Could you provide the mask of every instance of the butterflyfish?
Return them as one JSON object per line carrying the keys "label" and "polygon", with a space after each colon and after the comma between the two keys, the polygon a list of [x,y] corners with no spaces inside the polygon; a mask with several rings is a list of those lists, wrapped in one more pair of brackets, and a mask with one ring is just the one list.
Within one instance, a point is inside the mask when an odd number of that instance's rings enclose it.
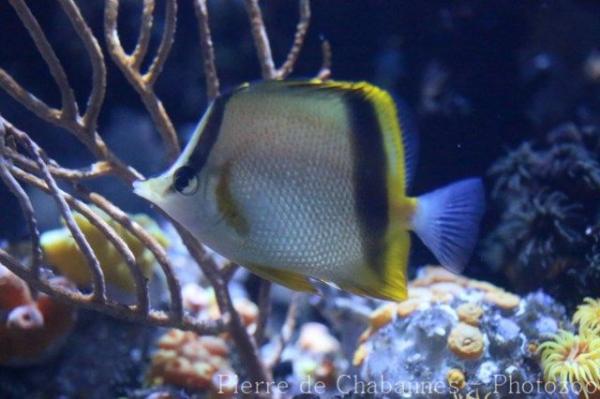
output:
{"label": "butterflyfish", "polygon": [[416,167],[415,131],[402,108],[397,107],[390,93],[368,83],[309,80],[305,81],[266,81],[243,85],[217,98],[210,104],[185,149],[171,167],[157,177],[134,183],[134,192],[159,207],[208,247],[262,277],[296,290],[314,292],[314,280],[319,280],[356,294],[397,301],[407,298],[407,273],[412,231],[420,238],[442,265],[458,273],[464,268],[476,243],[478,227],[484,208],[484,192],[480,178],[469,178],[417,197],[407,195]]}

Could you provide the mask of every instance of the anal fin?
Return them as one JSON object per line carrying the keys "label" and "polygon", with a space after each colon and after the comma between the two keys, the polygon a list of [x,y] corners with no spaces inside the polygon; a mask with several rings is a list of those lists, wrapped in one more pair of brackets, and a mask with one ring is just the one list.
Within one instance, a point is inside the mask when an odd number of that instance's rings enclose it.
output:
{"label": "anal fin", "polygon": [[301,274],[290,271],[286,271],[263,266],[253,265],[245,265],[249,270],[260,277],[274,282],[296,291],[308,292],[317,294],[318,292],[313,286],[307,277]]}

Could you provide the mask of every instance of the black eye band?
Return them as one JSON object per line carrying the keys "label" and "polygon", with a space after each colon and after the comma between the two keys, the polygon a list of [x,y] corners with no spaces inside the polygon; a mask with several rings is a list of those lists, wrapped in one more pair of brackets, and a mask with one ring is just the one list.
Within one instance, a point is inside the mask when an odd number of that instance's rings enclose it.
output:
{"label": "black eye band", "polygon": [[195,193],[198,189],[198,180],[194,169],[188,166],[184,166],[178,169],[177,169],[174,175],[174,181],[173,186],[177,192],[186,195],[191,195]]}

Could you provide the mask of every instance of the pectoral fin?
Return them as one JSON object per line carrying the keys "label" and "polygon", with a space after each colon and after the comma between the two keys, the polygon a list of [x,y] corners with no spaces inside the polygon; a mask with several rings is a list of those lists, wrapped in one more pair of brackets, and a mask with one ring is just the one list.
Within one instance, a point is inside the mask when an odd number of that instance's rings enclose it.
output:
{"label": "pectoral fin", "polygon": [[289,271],[285,271],[267,267],[255,265],[245,265],[249,270],[260,277],[274,282],[296,291],[308,292],[317,294],[318,292],[312,285],[308,278],[301,274]]}

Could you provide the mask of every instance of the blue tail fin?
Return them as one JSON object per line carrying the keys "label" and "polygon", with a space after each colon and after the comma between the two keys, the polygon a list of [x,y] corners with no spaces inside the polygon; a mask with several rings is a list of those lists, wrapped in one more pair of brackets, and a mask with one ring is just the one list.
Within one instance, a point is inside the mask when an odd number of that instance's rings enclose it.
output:
{"label": "blue tail fin", "polygon": [[483,186],[481,180],[476,178],[472,178],[457,182],[419,197],[417,208],[412,220],[412,228],[443,266],[455,272],[460,272],[466,265],[476,244],[480,220],[484,211],[485,203]]}

